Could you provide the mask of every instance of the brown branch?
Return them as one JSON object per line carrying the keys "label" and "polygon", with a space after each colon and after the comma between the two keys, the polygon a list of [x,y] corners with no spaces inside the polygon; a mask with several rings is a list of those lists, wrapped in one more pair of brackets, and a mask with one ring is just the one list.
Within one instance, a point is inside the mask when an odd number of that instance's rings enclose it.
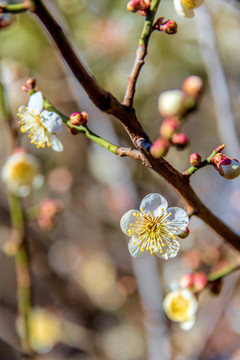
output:
{"label": "brown branch", "polygon": [[186,205],[189,214],[198,216],[216,232],[220,236],[232,245],[236,249],[240,251],[240,236],[235,233],[211,212],[200,200],[190,185],[188,177],[180,173],[175,169],[163,158],[157,159],[153,158],[148,150],[150,143],[149,139],[136,117],[134,109],[121,104],[112,94],[102,88],[84,66],[82,61],[76,54],[71,44],[61,28],[43,4],[41,0],[35,0],[36,7],[34,10],[35,15],[39,18],[50,34],[58,49],[76,78],[85,90],[94,104],[101,110],[113,115],[120,120],[122,124],[128,133],[133,143],[143,155],[145,158],[145,163],[169,183],[170,183],[184,201]]}
{"label": "brown branch", "polygon": [[146,162],[146,160],[144,156],[142,155],[140,151],[131,148],[119,147],[118,147],[116,151],[116,154],[121,157],[122,157],[126,156],[131,157],[137,160],[139,160],[144,163]]}

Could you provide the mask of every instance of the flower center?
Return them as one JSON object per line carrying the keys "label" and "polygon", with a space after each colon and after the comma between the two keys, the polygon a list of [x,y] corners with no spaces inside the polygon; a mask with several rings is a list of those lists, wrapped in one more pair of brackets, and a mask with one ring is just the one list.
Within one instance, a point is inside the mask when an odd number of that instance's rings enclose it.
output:
{"label": "flower center", "polygon": [[194,0],[181,0],[182,5],[187,9],[190,10],[195,8],[196,6],[196,1]]}
{"label": "flower center", "polygon": [[181,295],[179,295],[173,299],[172,300],[170,306],[170,310],[171,308],[172,315],[176,320],[177,321],[185,321],[187,320],[189,316],[188,315],[190,310],[191,302],[190,300],[185,298]]}
{"label": "flower center", "polygon": [[13,166],[11,170],[11,178],[12,178],[20,185],[24,185],[31,184],[36,174],[35,168],[31,165],[23,161],[20,161]]}
{"label": "flower center", "polygon": [[[141,247],[141,252],[150,251],[153,256],[156,252],[163,253],[163,247],[170,244],[171,239],[176,239],[176,237],[171,230],[172,229],[171,222],[167,222],[166,220],[172,213],[163,213],[162,215],[154,217],[151,213],[145,214],[141,208],[142,214],[136,213],[132,213],[137,219],[136,224],[130,224],[128,231],[129,236],[135,236],[138,242],[137,245]],[[135,241],[132,242],[135,244]]]}

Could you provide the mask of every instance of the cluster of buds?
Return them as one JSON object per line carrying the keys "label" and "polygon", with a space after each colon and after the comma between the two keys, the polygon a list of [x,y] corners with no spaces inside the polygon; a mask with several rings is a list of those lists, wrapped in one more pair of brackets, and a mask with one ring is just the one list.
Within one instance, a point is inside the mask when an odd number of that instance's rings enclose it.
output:
{"label": "cluster of buds", "polygon": [[150,9],[151,4],[151,0],[130,0],[127,5],[127,10],[131,12],[135,12],[139,11],[140,14],[144,16],[146,15],[146,11],[149,9]]}
{"label": "cluster of buds", "polygon": [[62,202],[58,200],[54,199],[47,198],[42,200],[39,206],[37,220],[38,224],[43,230],[48,231],[53,227],[55,219],[57,214],[62,211],[63,207]]}
{"label": "cluster of buds", "polygon": [[214,166],[218,171],[220,175],[227,179],[231,180],[237,178],[240,174],[240,165],[238,160],[230,158],[224,154],[218,153],[211,160]]}
{"label": "cluster of buds", "polygon": [[199,292],[205,288],[208,282],[208,281],[207,277],[205,273],[199,271],[194,273],[184,275],[180,280],[180,284],[182,286],[180,287],[192,289],[190,290],[194,292]]}
{"label": "cluster of buds", "polygon": [[160,31],[162,31],[169,35],[177,33],[178,24],[173,20],[170,19],[166,21],[164,21],[164,17],[159,17],[161,18],[158,18],[154,26],[154,29]]}
{"label": "cluster of buds", "polygon": [[32,90],[34,90],[36,86],[36,80],[33,78],[29,78],[26,83],[26,84],[21,86],[21,90],[28,93]]}
{"label": "cluster of buds", "polygon": [[78,112],[72,113],[70,116],[70,121],[72,125],[79,126],[81,125],[84,126],[87,124],[88,118],[88,114],[84,111],[80,113]]}
{"label": "cluster of buds", "polygon": [[[160,138],[155,141],[152,146],[150,151],[153,156],[157,158],[166,155],[170,147],[173,146],[179,150],[184,150],[189,143],[187,135],[179,131],[186,116],[189,112],[193,110],[202,93],[203,87],[203,82],[201,78],[195,75],[192,75],[185,79],[182,86],[182,89],[168,90],[160,94],[158,101],[158,110],[160,114],[164,119],[160,127]],[[158,21],[160,26],[164,18],[160,18]]]}

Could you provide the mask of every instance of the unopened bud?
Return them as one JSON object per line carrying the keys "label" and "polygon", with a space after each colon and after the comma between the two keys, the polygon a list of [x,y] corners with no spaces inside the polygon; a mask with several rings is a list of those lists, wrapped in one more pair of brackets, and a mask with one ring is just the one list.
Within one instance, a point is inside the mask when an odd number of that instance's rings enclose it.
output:
{"label": "unopened bud", "polygon": [[155,24],[154,29],[159,30],[157,31],[162,31],[168,34],[175,34],[177,31],[178,25],[175,21],[170,19],[164,22],[164,18],[162,17],[158,19],[157,20]]}
{"label": "unopened bud", "polygon": [[168,90],[160,94],[158,101],[158,109],[160,114],[164,117],[168,117],[181,116],[185,111],[185,97],[184,93],[180,90]]}
{"label": "unopened bud", "polygon": [[170,144],[168,140],[163,138],[159,138],[154,142],[153,143],[150,149],[150,153],[151,153],[153,157],[158,158],[159,158],[166,155],[168,150],[170,146]]}
{"label": "unopened bud", "polygon": [[190,233],[189,228],[186,228],[184,232],[178,235],[178,237],[182,238],[183,239],[188,237]]}
{"label": "unopened bud", "polygon": [[171,139],[172,135],[176,132],[180,123],[178,117],[172,117],[170,118],[166,118],[163,122],[160,127],[160,135],[168,139]]}
{"label": "unopened bud", "polygon": [[202,161],[202,160],[201,156],[197,153],[192,153],[190,156],[190,163],[191,165],[196,167],[200,165]]}
{"label": "unopened bud", "polygon": [[81,113],[76,112],[70,115],[70,121],[72,125],[86,125],[86,124],[88,120],[88,114],[84,111]]}
{"label": "unopened bud", "polygon": [[180,280],[180,283],[181,287],[188,288],[193,286],[194,278],[194,274],[187,274],[183,276],[182,276]]}
{"label": "unopened bud", "polygon": [[130,0],[127,5],[127,10],[131,12],[144,11],[150,8],[151,2],[150,0]]}
{"label": "unopened bud", "polygon": [[22,91],[27,92],[28,92],[28,87],[26,85],[22,85],[21,88]]}
{"label": "unopened bud", "polygon": [[27,87],[28,85],[29,90],[32,89],[34,89],[36,86],[36,79],[32,78],[29,78],[26,83]]}
{"label": "unopened bud", "polygon": [[195,75],[191,75],[184,80],[182,87],[182,89],[186,95],[196,98],[200,96],[203,90],[204,85],[203,82],[203,81],[199,76]]}
{"label": "unopened bud", "polygon": [[194,280],[193,282],[194,290],[198,292],[199,291],[203,290],[205,287],[208,281],[207,276],[206,277],[205,273],[201,272],[196,272],[194,275]]}
{"label": "unopened bud", "polygon": [[184,149],[188,145],[189,141],[187,136],[183,133],[177,133],[179,134],[174,134],[172,137],[171,142],[176,148],[180,149]]}
{"label": "unopened bud", "polygon": [[229,158],[224,154],[217,153],[213,158],[212,161],[214,164],[216,169],[218,170],[220,175],[229,180],[237,178],[240,174],[240,165],[238,160]]}

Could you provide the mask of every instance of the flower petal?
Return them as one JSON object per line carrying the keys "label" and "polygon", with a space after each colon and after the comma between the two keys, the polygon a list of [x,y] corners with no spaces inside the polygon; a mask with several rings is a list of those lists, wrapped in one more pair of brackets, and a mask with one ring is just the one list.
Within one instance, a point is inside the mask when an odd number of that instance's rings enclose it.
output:
{"label": "flower petal", "polygon": [[168,216],[166,220],[168,228],[173,234],[178,235],[185,231],[188,225],[189,221],[188,215],[187,214],[183,209],[176,207],[172,207],[167,210],[167,213],[172,214]]}
{"label": "flower petal", "polygon": [[184,17],[191,18],[194,16],[194,13],[193,9],[189,9],[189,10],[182,5],[181,0],[174,0],[174,6],[176,11],[179,15]]}
{"label": "flower petal", "polygon": [[179,324],[182,329],[186,331],[190,330],[194,325],[196,321],[196,317],[194,316],[193,316],[187,321],[183,322]]}
{"label": "flower petal", "polygon": [[58,138],[54,135],[50,134],[52,136],[48,136],[50,137],[51,144],[51,148],[55,151],[58,152],[62,152],[63,150],[63,146],[59,139],[56,139]]}
{"label": "flower petal", "polygon": [[45,127],[50,133],[56,133],[62,130],[62,120],[60,116],[54,112],[49,112],[51,111],[44,110],[43,112],[42,110],[40,117],[42,121],[42,123]]}
{"label": "flower petal", "polygon": [[176,256],[178,253],[180,246],[179,242],[176,240],[173,239],[169,240],[169,245],[164,245],[166,246],[162,247],[162,252],[155,252],[155,255],[166,260],[176,257]]}
{"label": "flower petal", "polygon": [[43,106],[43,97],[41,92],[40,91],[30,96],[30,98],[28,104],[28,110],[29,112],[33,112],[34,115],[39,115],[41,113]]}
{"label": "flower petal", "polygon": [[129,210],[129,211],[125,213],[122,217],[120,221],[120,225],[121,229],[125,235],[129,236],[128,230],[131,228],[130,224],[135,224],[137,220],[137,217],[132,214],[134,213],[139,214],[141,213],[137,210]]}
{"label": "flower petal", "polygon": [[151,212],[154,216],[158,216],[162,214],[165,210],[166,211],[168,204],[166,199],[161,195],[157,193],[153,193],[146,196],[145,196],[140,205],[140,210],[146,213],[147,213]]}
{"label": "flower petal", "polygon": [[128,244],[128,248],[130,253],[132,257],[137,258],[141,258],[146,257],[150,255],[150,251],[148,250],[149,251],[144,250],[142,253],[141,249],[141,245],[137,245],[139,244],[139,239],[135,237],[132,237],[129,242]]}

